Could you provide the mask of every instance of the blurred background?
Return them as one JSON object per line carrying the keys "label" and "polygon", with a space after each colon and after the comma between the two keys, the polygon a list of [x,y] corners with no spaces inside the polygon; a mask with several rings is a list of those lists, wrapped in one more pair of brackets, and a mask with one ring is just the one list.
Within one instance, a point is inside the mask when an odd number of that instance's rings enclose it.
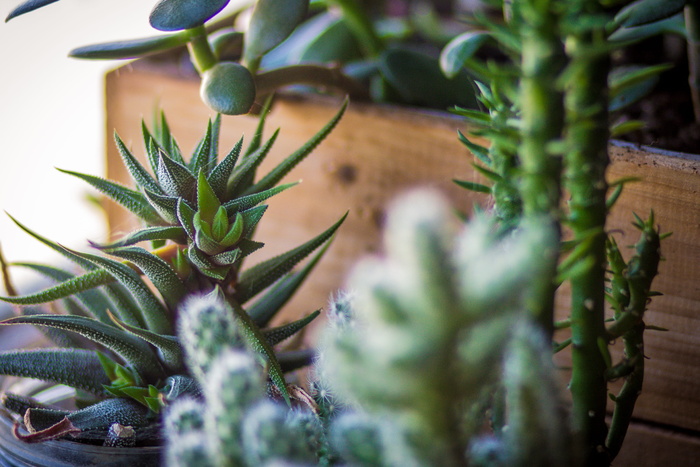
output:
{"label": "blurred background", "polygon": [[[59,262],[61,257],[20,230],[5,213],[9,213],[28,227],[49,238],[72,248],[84,248],[87,238],[99,240],[105,235],[102,216],[99,209],[87,200],[90,190],[84,182],[56,171],[55,167],[98,175],[103,174],[106,133],[103,104],[103,76],[106,71],[124,63],[105,61],[85,61],[66,57],[69,51],[78,46],[100,42],[155,35],[148,23],[148,15],[155,2],[140,0],[64,0],[0,25],[0,244],[8,261]],[[17,268],[12,275],[21,290],[35,276]],[[0,0],[0,16],[3,20],[22,0]]]}

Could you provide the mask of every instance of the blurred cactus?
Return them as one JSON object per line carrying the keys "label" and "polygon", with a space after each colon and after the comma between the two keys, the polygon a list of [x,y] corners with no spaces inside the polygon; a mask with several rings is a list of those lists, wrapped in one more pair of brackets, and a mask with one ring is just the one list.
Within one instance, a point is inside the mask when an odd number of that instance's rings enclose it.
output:
{"label": "blurred cactus", "polygon": [[268,362],[264,361],[243,336],[241,325],[230,311],[230,307],[220,294],[212,293],[199,297],[192,297],[183,305],[179,333],[185,350],[187,363],[203,390],[202,399],[181,398],[170,404],[165,417],[165,429],[167,436],[167,463],[174,466],[255,466],[294,461],[305,465],[316,460],[323,436],[321,425],[312,412],[293,409],[268,395],[276,395],[267,371]]}
{"label": "blurred cactus", "polygon": [[[528,465],[535,458],[538,465],[569,465],[574,459],[547,338],[531,321],[523,302],[533,284],[542,279],[557,256],[546,253],[557,239],[546,223],[531,222],[501,240],[493,235],[494,223],[488,218],[477,218],[460,234],[446,202],[433,193],[420,192],[405,198],[390,213],[386,234],[387,259],[369,259],[360,263],[349,281],[352,294],[341,293],[330,305],[329,322],[320,343],[311,394],[317,403],[290,408],[265,397],[263,371],[235,338],[221,339],[199,331],[212,320],[190,320],[203,309],[216,310],[215,296],[190,299],[185,307],[180,332],[193,373],[197,374],[205,396],[202,402],[176,401],[167,412],[166,429],[170,438],[168,458],[193,459],[207,453],[203,465],[377,465],[463,465],[472,459],[476,465]],[[486,437],[483,428],[488,420],[483,397],[498,383],[506,389],[505,428]],[[219,341],[220,354],[203,365],[201,348],[214,349]],[[189,338],[211,340],[189,346]]]}
{"label": "blurred cactus", "polygon": [[[476,218],[463,233],[456,236],[449,209],[442,200],[430,193],[416,193],[400,202],[390,214],[385,239],[388,257],[382,260],[372,259],[360,264],[350,279],[350,286],[356,295],[349,305],[346,296],[332,306],[329,326],[321,345],[317,372],[322,384],[329,386],[334,394],[350,406],[332,422],[331,441],[339,456],[353,465],[465,465],[465,453],[494,461],[491,465],[528,465],[538,452],[538,465],[564,465],[570,450],[564,417],[550,418],[559,407],[550,347],[541,332],[530,323],[523,301],[536,282],[549,279],[541,272],[549,270],[556,256],[545,252],[556,247],[556,236],[546,223],[529,222],[501,241],[493,234],[494,224],[487,218]],[[497,383],[505,385],[509,405],[504,432],[491,438],[478,438],[486,420],[484,411],[472,409],[481,405],[484,391]],[[545,426],[547,431],[533,431],[533,426]]]}

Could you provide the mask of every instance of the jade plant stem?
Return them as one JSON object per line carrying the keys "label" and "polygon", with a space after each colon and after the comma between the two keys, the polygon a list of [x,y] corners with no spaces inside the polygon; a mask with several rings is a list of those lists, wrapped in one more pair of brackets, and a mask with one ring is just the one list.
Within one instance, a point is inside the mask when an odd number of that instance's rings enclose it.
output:
{"label": "jade plant stem", "polygon": [[207,33],[203,25],[189,30],[190,34],[190,40],[188,43],[188,49],[195,67],[200,74],[212,67],[217,63],[217,59],[214,54],[209,43]]}
{"label": "jade plant stem", "polygon": [[328,4],[333,4],[337,6],[341,9],[343,16],[365,53],[369,56],[378,56],[384,49],[384,45],[382,40],[378,35],[371,21],[360,4],[355,0],[329,0]]}
{"label": "jade plant stem", "polygon": [[[607,213],[606,200],[607,185],[605,173],[609,160],[607,149],[609,135],[608,124],[608,100],[607,77],[611,66],[603,26],[588,28],[575,28],[566,39],[567,50],[571,63],[567,74],[565,99],[567,130],[565,160],[565,185],[570,194],[569,223],[575,240],[582,242],[579,247],[586,249],[583,254],[591,266],[571,278],[572,374],[570,389],[573,399],[572,420],[574,431],[580,436],[586,448],[585,465],[607,465],[609,461],[605,446],[607,427],[605,422],[607,394],[605,374],[606,364],[600,346],[608,347],[604,323],[604,301],[606,260],[604,227]],[[576,0],[569,9],[569,20],[602,13],[602,9],[597,0]]]}
{"label": "jade plant stem", "polygon": [[684,15],[687,34],[687,49],[689,69],[689,85],[691,93],[694,111],[695,121],[700,123],[700,0],[689,0],[686,4]]}
{"label": "jade plant stem", "polygon": [[317,65],[293,65],[262,72],[255,76],[256,90],[261,95],[265,95],[285,86],[292,85],[311,85],[342,90],[351,97],[359,99],[369,99],[368,91],[362,84],[346,75],[338,68],[333,68]]}
{"label": "jade plant stem", "polygon": [[[552,143],[561,138],[564,120],[563,97],[554,87],[565,65],[565,57],[559,30],[559,20],[557,10],[558,1],[536,1],[528,0],[520,3],[514,14],[521,16],[522,55],[521,66],[520,99],[522,134],[520,157],[523,173],[521,192],[524,216],[545,218],[558,230],[559,206],[561,193],[561,158],[551,151]],[[544,279],[540,287],[534,290],[528,300],[528,307],[547,335],[552,336],[555,281]],[[552,279],[556,271],[552,271]]]}

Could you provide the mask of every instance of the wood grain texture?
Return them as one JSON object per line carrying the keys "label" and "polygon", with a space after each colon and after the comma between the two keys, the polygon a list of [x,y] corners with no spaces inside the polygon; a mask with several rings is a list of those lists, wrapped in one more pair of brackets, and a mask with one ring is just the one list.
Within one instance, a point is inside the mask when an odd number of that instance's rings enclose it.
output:
{"label": "wood grain texture", "polygon": [[[467,131],[463,122],[448,115],[353,103],[334,133],[291,173],[287,181],[303,179],[303,183],[273,199],[259,230],[259,239],[269,244],[253,262],[300,244],[330,225],[349,209],[350,215],[324,260],[289,308],[286,320],[324,306],[330,294],[342,285],[352,263],[362,255],[381,251],[380,231],[388,201],[413,186],[428,186],[444,192],[459,210],[468,211],[473,204],[487,201],[483,196],[468,193],[452,185],[451,178],[479,181],[471,165],[474,159],[455,137],[457,129]],[[632,211],[645,218],[653,207],[662,230],[674,232],[663,244],[664,263],[654,287],[666,294],[654,300],[647,315],[647,323],[670,329],[666,332],[648,332],[646,338],[647,372],[644,390],[635,413],[638,418],[700,432],[700,160],[645,152],[630,146],[612,146],[609,180],[630,176],[640,177],[642,181],[628,185],[609,219],[608,230],[615,231],[620,246],[636,242]],[[120,69],[106,76],[108,135],[115,129],[135,152],[143,156],[139,118],[152,115],[154,106],[159,104],[170,118],[171,129],[187,154],[203,132],[210,113],[199,101],[197,82],[136,67]],[[339,99],[302,99],[290,97],[278,101],[269,118],[267,134],[280,125],[282,132],[263,171],[300,146],[326,123],[340,105]],[[250,117],[224,117],[221,152],[229,149],[243,133],[249,140],[257,120]],[[107,176],[126,182],[127,178],[111,139],[108,143]],[[112,232],[129,230],[132,225],[119,209],[110,209]],[[566,297],[559,298],[561,316],[566,315]]]}

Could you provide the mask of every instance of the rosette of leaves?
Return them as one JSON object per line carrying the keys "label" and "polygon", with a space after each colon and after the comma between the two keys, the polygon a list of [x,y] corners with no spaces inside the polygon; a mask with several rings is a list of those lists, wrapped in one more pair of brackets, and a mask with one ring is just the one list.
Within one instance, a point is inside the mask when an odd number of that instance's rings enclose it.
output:
{"label": "rosette of leaves", "polygon": [[[165,33],[157,36],[90,45],[77,48],[69,53],[73,57],[91,59],[132,59],[186,46],[193,65],[202,78],[200,91],[203,101],[216,112],[231,115],[246,114],[259,96],[264,96],[279,88],[292,84],[303,84],[341,89],[347,94],[366,95],[364,88],[335,68],[315,65],[289,66],[258,72],[262,57],[285,40],[305,17],[309,6],[309,0],[287,0],[283,2],[272,0],[260,0],[237,3],[238,7],[216,24],[210,21],[219,16],[229,4],[229,0],[158,0],[149,17],[150,26]],[[7,16],[6,21],[56,2],[59,0],[29,0],[19,5]],[[249,6],[253,11],[246,31],[234,28],[234,19]]]}
{"label": "rosette of leaves", "polygon": [[[269,322],[295,292],[325,250],[344,217],[316,237],[291,250],[244,270],[242,261],[264,245],[252,239],[253,231],[267,209],[263,201],[293,186],[276,184],[329,134],[344,113],[345,105],[313,138],[262,177],[256,178],[256,169],[272,147],[278,131],[264,143],[256,137],[242,154],[242,139],[221,161],[217,160],[220,118],[211,123],[191,158],[186,163],[164,117],[154,133],[142,126],[150,173],[117,136],[117,146],[136,187],[132,189],[98,177],[65,171],[84,180],[141,218],[144,227],[109,245],[95,245],[112,257],[73,251],[44,238],[15,221],[20,227],[85,270],[81,275],[44,265],[22,264],[57,281],[56,285],[31,295],[12,295],[0,299],[20,306],[40,305],[60,300],[66,312],[37,314],[32,306],[22,315],[2,321],[2,325],[33,324],[49,331],[51,337],[64,343],[64,348],[13,351],[0,354],[0,374],[35,378],[69,386],[87,394],[95,404],[73,413],[51,412],[21,396],[7,395],[5,407],[24,416],[33,437],[44,439],[75,431],[106,430],[114,422],[139,428],[152,422],[162,405],[182,394],[198,393],[199,386],[186,370],[182,348],[174,330],[180,304],[189,295],[218,289],[230,307],[248,345],[257,352],[279,394],[290,401],[283,372],[308,363],[312,354],[308,351],[275,354],[274,346],[303,328],[318,315],[318,311],[290,324],[270,328]],[[133,421],[127,416],[116,419],[114,413],[123,409],[137,417]],[[313,258],[302,268],[294,271],[296,265],[320,248]],[[155,250],[137,246],[139,242],[151,242]],[[8,284],[7,265],[0,261]],[[261,294],[260,298],[249,306],[250,299]],[[255,134],[261,135],[264,118]]]}

